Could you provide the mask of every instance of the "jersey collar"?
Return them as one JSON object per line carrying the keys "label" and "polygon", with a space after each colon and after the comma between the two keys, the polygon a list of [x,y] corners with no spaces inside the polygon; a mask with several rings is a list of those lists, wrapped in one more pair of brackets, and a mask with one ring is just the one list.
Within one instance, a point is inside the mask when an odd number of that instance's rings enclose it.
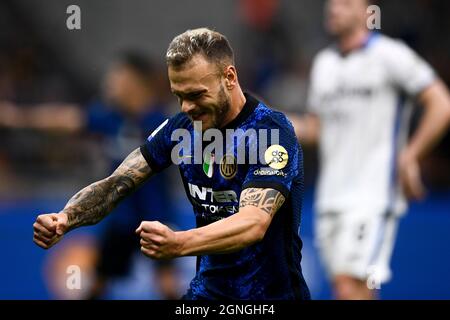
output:
{"label": "jersey collar", "polygon": [[338,44],[333,44],[334,49],[343,57],[344,57],[348,56],[355,52],[362,50],[368,49],[375,41],[379,36],[379,32],[370,31],[372,32],[369,32],[365,40],[365,41],[362,42],[360,46],[348,52],[342,52],[337,45]]}

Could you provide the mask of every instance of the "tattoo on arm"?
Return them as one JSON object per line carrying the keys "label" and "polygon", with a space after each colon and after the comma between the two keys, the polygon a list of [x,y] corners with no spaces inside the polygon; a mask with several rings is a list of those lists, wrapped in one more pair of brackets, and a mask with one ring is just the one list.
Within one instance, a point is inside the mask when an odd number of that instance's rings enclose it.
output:
{"label": "tattoo on arm", "polygon": [[244,207],[248,205],[252,205],[259,208],[267,213],[272,216],[276,213],[283,204],[286,198],[278,191],[273,189],[267,188],[249,188],[242,191],[240,199],[240,207]]}
{"label": "tattoo on arm", "polygon": [[130,194],[152,175],[151,170],[138,148],[131,153],[113,173],[112,175],[100,181],[94,183],[84,188],[71,198],[63,210],[68,216],[69,230],[83,225],[91,225],[97,223],[113,210],[114,207],[124,198]]}

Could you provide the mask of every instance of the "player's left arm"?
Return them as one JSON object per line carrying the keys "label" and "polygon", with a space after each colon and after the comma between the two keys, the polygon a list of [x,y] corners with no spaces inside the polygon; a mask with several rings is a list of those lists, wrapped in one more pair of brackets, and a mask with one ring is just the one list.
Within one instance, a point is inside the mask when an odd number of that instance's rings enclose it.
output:
{"label": "player's left arm", "polygon": [[420,177],[419,161],[439,142],[440,138],[444,135],[450,124],[450,95],[444,83],[441,80],[437,80],[418,95],[419,102],[425,108],[425,112],[419,125],[409,144],[401,151],[399,158],[399,172],[401,183],[406,194],[409,198],[416,199],[422,198],[424,194],[424,189],[421,182]]}
{"label": "player's left arm", "polygon": [[240,199],[240,209],[236,214],[203,227],[192,229],[187,231],[175,232],[166,226],[158,222],[143,222],[136,231],[141,236],[141,251],[149,257],[157,259],[172,258],[180,256],[229,253],[238,251],[263,239],[274,215],[284,203],[285,198],[279,191],[269,188],[247,188],[242,191]]}

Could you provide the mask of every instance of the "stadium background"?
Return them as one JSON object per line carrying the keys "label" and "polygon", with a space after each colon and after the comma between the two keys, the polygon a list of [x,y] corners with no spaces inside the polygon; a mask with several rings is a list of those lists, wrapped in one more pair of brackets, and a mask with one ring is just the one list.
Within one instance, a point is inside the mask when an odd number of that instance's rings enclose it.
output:
{"label": "stadium background", "polygon": [[[282,110],[304,113],[309,69],[313,55],[328,42],[322,26],[323,0],[198,0],[180,1],[176,0],[128,1],[2,0],[0,4],[0,103],[12,102],[25,107],[44,102],[67,102],[85,105],[98,91],[101,77],[111,60],[119,50],[132,48],[145,52],[161,65],[161,80],[165,83],[164,53],[172,37],[189,28],[209,26],[227,35],[235,49],[239,74],[244,86],[259,94],[270,104]],[[71,195],[85,185],[108,174],[107,167],[95,143],[82,134],[72,135],[55,132],[48,133],[27,129],[1,128],[0,136],[0,299],[21,299],[80,298],[80,292],[60,292],[60,285],[66,275],[59,266],[56,256],[64,254],[64,245],[71,244],[92,248],[103,224],[74,231],[53,250],[44,251],[32,243],[32,223],[38,213],[58,211]],[[450,138],[448,134],[443,143],[421,164],[429,195],[425,201],[412,204],[408,214],[401,222],[392,263],[394,279],[382,288],[381,297],[387,299],[450,299],[450,257],[448,253],[450,217]],[[443,79],[450,86],[450,2],[443,0],[388,0],[376,2],[381,8],[381,32],[402,39],[429,61]],[[315,149],[305,148],[306,191],[301,232],[305,245],[303,253],[303,267],[313,298],[330,298],[330,290],[317,257],[312,238],[312,203],[317,164]],[[132,276],[111,285],[109,298],[158,298],[146,269],[151,267],[145,258],[137,257]],[[178,228],[192,227],[194,218],[174,173],[172,195],[177,207]],[[81,30],[66,29],[66,7],[76,3],[81,9]],[[177,259],[182,286],[186,286],[194,271],[194,258]],[[91,252],[75,248],[72,252],[79,264],[88,263]],[[169,114],[174,114],[178,108],[167,90],[162,92],[170,107]],[[420,116],[419,107],[413,119],[414,124]]]}

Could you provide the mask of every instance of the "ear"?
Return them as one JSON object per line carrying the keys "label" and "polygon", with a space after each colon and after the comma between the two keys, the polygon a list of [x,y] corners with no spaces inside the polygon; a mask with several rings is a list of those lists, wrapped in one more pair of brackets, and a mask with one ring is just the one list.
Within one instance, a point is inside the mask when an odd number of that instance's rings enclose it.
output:
{"label": "ear", "polygon": [[226,87],[228,90],[232,90],[237,84],[238,83],[237,76],[237,72],[235,67],[231,65],[230,65],[226,67],[224,71],[225,83]]}

